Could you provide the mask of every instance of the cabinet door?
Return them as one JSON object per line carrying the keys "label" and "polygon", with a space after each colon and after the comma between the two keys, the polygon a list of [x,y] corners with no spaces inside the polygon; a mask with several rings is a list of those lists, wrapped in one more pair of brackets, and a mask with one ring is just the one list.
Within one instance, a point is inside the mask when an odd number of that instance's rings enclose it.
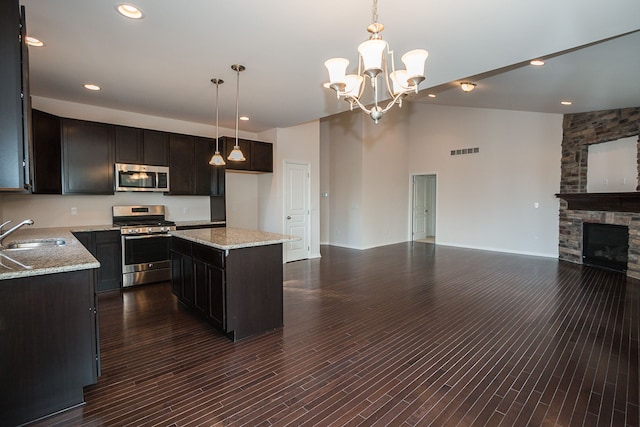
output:
{"label": "cabinet door", "polygon": [[115,126],[115,162],[120,163],[139,164],[143,163],[143,139],[142,130],[136,128],[121,126]]}
{"label": "cabinet door", "polygon": [[32,110],[32,114],[33,170],[33,182],[32,193],[39,194],[62,194],[61,148],[60,117],[36,110]]}
{"label": "cabinet door", "polygon": [[[24,191],[24,172],[23,161],[25,157],[25,144],[23,132],[22,79],[20,32],[20,11],[18,1],[12,0],[0,1],[0,56],[2,60],[0,64],[0,115],[0,190],[9,191]],[[24,94],[26,100],[29,94]]]}
{"label": "cabinet door", "polygon": [[224,137],[225,143],[225,156],[226,168],[232,170],[250,170],[251,164],[251,140],[238,139],[238,144],[246,160],[244,161],[234,161],[228,160],[228,157],[235,145],[235,138]]}
{"label": "cabinet door", "polygon": [[196,137],[194,140],[194,164],[193,166],[195,183],[194,194],[199,195],[211,195],[211,175],[213,166],[208,163],[213,153],[214,139],[208,138]]}
{"label": "cabinet door", "polygon": [[252,171],[269,172],[273,172],[273,145],[269,143],[257,141],[251,141],[251,152],[250,167]]}
{"label": "cabinet door", "polygon": [[182,255],[181,260],[181,269],[183,277],[182,284],[182,299],[184,303],[193,308],[195,301],[195,289],[193,273],[193,258],[189,256]]}
{"label": "cabinet door", "polygon": [[201,314],[206,316],[208,309],[209,273],[208,275],[209,266],[204,262],[194,258],[193,262],[194,272],[194,284],[195,288],[194,299],[194,308]]}
{"label": "cabinet door", "polygon": [[144,129],[143,134],[143,147],[144,145],[143,154],[144,152],[143,164],[162,166],[169,166],[169,134],[165,132]]}
{"label": "cabinet door", "polygon": [[173,251],[170,252],[171,258],[171,274],[172,292],[176,297],[181,298],[182,290],[182,283],[183,279],[182,268],[182,256],[180,253]]}
{"label": "cabinet door", "polygon": [[192,136],[175,134],[171,134],[169,138],[170,154],[170,194],[183,195],[189,195],[194,193],[195,182],[194,171],[194,140]]}
{"label": "cabinet door", "polygon": [[122,284],[122,264],[121,237],[119,231],[99,231],[95,233],[95,256],[102,266],[97,270],[97,277],[96,284],[98,292],[114,290],[120,289]]}
{"label": "cabinet door", "polygon": [[226,331],[226,292],[225,273],[223,269],[212,266],[208,266],[208,281],[209,285],[208,296],[209,297],[207,318],[211,321],[212,324],[221,330]]}
{"label": "cabinet door", "polygon": [[114,194],[114,148],[113,125],[69,119],[62,119],[63,190],[64,194]]}

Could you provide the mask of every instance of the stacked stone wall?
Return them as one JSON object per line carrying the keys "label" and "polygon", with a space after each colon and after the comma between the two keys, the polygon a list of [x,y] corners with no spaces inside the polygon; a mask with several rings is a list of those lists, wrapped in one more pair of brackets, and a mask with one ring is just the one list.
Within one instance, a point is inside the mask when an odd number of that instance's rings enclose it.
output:
{"label": "stacked stone wall", "polygon": [[[640,107],[564,115],[563,130],[560,193],[586,193],[587,155],[589,145],[640,135]],[[559,217],[559,258],[576,263],[582,263],[582,242],[583,222],[589,222],[629,226],[629,249],[627,271],[628,276],[640,279],[640,212],[636,213],[572,210],[567,209],[567,202],[561,199]],[[640,136],[636,158],[638,170],[636,186],[636,191],[640,191]]]}

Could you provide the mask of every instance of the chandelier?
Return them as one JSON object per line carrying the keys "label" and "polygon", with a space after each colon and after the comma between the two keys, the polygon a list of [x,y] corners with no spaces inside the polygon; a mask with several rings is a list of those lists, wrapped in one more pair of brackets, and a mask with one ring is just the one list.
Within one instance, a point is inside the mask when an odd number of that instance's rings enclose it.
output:
{"label": "chandelier", "polygon": [[[349,102],[352,111],[356,105],[371,117],[376,124],[383,115],[396,104],[401,108],[403,98],[411,93],[418,93],[418,86],[425,79],[424,72],[424,65],[429,53],[425,50],[421,49],[412,50],[404,54],[401,59],[405,66],[405,70],[395,70],[393,52],[386,41],[382,40],[381,34],[385,25],[378,23],[377,8],[377,0],[373,0],[373,23],[366,28],[370,35],[369,39],[358,46],[359,57],[357,74],[345,74],[350,61],[344,58],[331,58],[324,63],[329,73],[330,81],[324,86],[335,90],[338,99],[342,98]],[[365,86],[363,81],[369,77],[373,92],[373,105],[368,109],[361,101]],[[381,106],[380,81],[384,82],[388,94],[391,99],[385,106]]]}

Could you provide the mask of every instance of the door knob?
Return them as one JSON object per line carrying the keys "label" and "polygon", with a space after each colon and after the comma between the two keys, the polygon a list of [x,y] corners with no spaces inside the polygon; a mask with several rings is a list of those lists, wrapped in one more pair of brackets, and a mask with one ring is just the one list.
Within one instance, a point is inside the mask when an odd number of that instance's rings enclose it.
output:
{"label": "door knob", "polygon": [[291,218],[291,216],[287,216],[287,219],[290,220]]}

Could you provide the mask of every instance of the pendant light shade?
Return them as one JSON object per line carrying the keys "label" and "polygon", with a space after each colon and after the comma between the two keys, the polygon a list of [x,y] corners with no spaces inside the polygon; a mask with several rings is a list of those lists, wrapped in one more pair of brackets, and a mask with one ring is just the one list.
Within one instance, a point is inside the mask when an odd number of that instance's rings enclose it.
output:
{"label": "pendant light shade", "polygon": [[240,149],[239,144],[238,138],[239,126],[239,76],[240,72],[246,69],[243,65],[234,64],[230,67],[236,72],[237,76],[236,99],[236,120],[235,139],[235,143],[234,147],[232,151],[228,156],[228,160],[233,161],[245,161],[246,159]]}
{"label": "pendant light shade", "polygon": [[211,82],[216,85],[216,149],[214,154],[208,163],[215,166],[223,166],[226,164],[224,160],[219,151],[219,104],[219,85],[225,82],[221,79],[213,78],[215,79],[211,79]]}

